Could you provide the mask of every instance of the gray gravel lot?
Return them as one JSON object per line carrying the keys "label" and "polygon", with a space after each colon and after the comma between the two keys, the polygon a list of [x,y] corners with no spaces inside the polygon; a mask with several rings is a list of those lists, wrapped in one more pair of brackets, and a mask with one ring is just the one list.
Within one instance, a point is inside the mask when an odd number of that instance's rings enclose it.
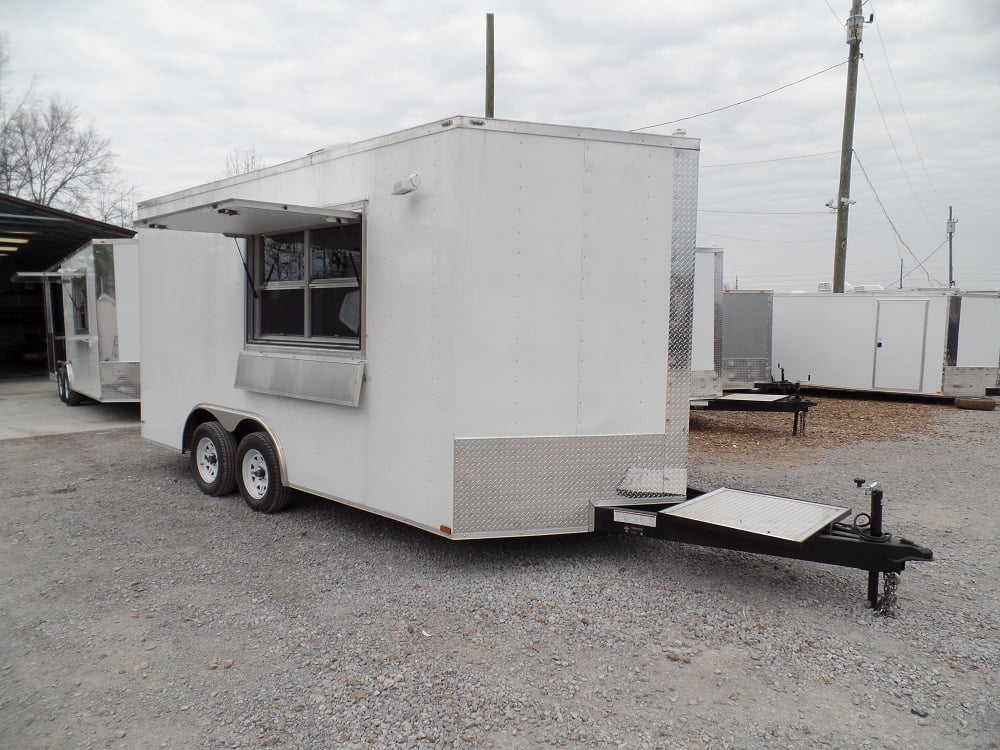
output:
{"label": "gray gravel lot", "polygon": [[641,539],[593,536],[455,543],[329,502],[301,496],[291,510],[271,517],[253,513],[236,496],[218,499],[200,495],[189,475],[187,458],[141,440],[136,429],[5,441],[0,462],[4,491],[0,554],[0,748],[364,748],[429,747],[748,748],[1000,748],[1000,545],[1000,412],[941,411],[943,437],[853,445],[803,457],[777,455],[771,466],[692,455],[692,484],[724,485],[864,507],[867,501],[849,480],[856,476],[881,480],[887,492],[887,528],[935,549],[936,562],[911,565],[903,575],[897,619],[874,617],[865,607],[864,572]]}

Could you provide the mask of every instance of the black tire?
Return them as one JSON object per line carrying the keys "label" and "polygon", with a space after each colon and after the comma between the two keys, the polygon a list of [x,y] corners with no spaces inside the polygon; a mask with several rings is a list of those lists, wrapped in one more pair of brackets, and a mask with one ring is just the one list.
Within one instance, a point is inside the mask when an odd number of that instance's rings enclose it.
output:
{"label": "black tire", "polygon": [[193,432],[189,448],[192,471],[197,485],[203,493],[212,496],[220,496],[233,493],[236,483],[236,455],[237,447],[235,438],[216,421],[201,423]]}
{"label": "black tire", "polygon": [[68,372],[64,366],[63,371],[63,391],[65,396],[64,401],[68,406],[77,406],[81,404],[83,397],[71,388]]}
{"label": "black tire", "polygon": [[963,398],[955,398],[954,403],[955,407],[963,409],[989,411],[994,410],[998,403],[991,398],[965,397]]}
{"label": "black tire", "polygon": [[237,486],[245,502],[255,511],[266,513],[276,513],[287,507],[291,499],[291,490],[283,484],[277,451],[270,437],[264,432],[255,432],[244,437],[240,442],[237,450],[236,463]]}
{"label": "black tire", "polygon": [[57,368],[56,377],[57,388],[60,401],[64,403],[66,402],[65,382],[65,374],[64,370],[61,366]]}

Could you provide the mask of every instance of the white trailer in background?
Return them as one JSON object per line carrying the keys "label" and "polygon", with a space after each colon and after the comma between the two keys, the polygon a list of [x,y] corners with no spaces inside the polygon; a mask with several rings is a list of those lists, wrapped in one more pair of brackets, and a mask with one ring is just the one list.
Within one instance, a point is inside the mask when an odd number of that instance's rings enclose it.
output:
{"label": "white trailer in background", "polygon": [[723,391],[721,379],[723,336],[723,250],[719,248],[698,248],[695,253],[694,292],[693,300],[692,367],[691,399],[701,399],[721,396]]}
{"label": "white trailer in background", "polygon": [[724,293],[722,304],[722,388],[728,390],[752,389],[756,383],[768,381],[772,379],[772,358],[772,290],[729,290]]}
{"label": "white trailer in background", "polygon": [[140,373],[139,270],[137,244],[134,239],[94,239],[60,262],[56,268],[43,272],[23,272],[15,275],[16,280],[28,283],[43,283],[47,334],[50,356],[55,355],[54,372],[61,400],[72,406],[78,405],[84,396],[99,402],[138,402],[140,398]]}
{"label": "white trailer in background", "polygon": [[775,371],[783,370],[787,379],[816,387],[950,397],[984,396],[985,390],[1000,384],[1000,293],[949,290],[883,291],[868,292],[796,294],[775,294],[773,301],[773,362]]}

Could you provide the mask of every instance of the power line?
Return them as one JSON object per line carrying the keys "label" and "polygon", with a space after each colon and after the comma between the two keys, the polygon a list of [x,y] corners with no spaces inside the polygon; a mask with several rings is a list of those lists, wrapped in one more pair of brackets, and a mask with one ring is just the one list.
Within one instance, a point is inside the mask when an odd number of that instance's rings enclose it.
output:
{"label": "power line", "polygon": [[841,16],[838,15],[827,0],[823,0],[833,16],[837,21],[839,26],[843,27],[844,23],[841,21]]}
{"label": "power line", "polygon": [[633,129],[628,132],[637,132],[693,119],[718,112],[750,102],[778,92],[785,89],[803,82],[846,64],[846,60],[795,81],[758,95],[718,108],[697,114],[651,125],[641,127]]}
{"label": "power line", "polygon": [[826,240],[809,239],[807,240],[784,240],[756,239],[718,234],[699,230],[698,234],[710,237],[718,237],[722,238],[749,242],[773,244],[796,244],[800,245],[821,242],[825,243]]}
{"label": "power line", "polygon": [[[947,203],[939,194],[928,172],[901,97],[885,44],[878,25],[875,28],[877,34],[893,87],[909,133],[910,137],[915,149],[925,178],[934,194],[940,202],[943,207]],[[874,6],[872,3],[872,11],[874,11]]]}
{"label": "power line", "polygon": [[[916,266],[904,274],[900,278],[906,278],[912,273],[919,269],[923,269],[930,285],[936,283],[941,287],[941,282],[936,279],[932,281],[928,272],[924,265],[933,256],[942,249],[947,242],[945,238],[938,247],[933,250],[923,261],[918,261]],[[895,277],[892,281],[888,282],[885,286],[891,285],[893,283],[898,280]]]}
{"label": "power line", "polygon": [[[899,241],[907,250],[915,261],[919,263],[915,254],[903,238],[895,224],[892,220],[887,211],[858,155],[856,151],[853,151],[854,158],[857,162],[874,197],[882,212]],[[925,272],[929,284],[933,283],[925,268]]]}
{"label": "power line", "polygon": [[707,164],[700,165],[700,168],[708,168],[752,165],[791,160],[810,158],[835,154],[840,154],[839,150],[825,152],[776,158],[761,160],[731,163]]}
{"label": "power line", "polygon": [[862,60],[863,65],[870,88],[888,138],[905,179],[918,206],[929,226],[934,229],[933,223],[915,190],[905,166],[897,148],[877,95],[874,84],[866,63]]}
{"label": "power line", "polygon": [[809,211],[787,212],[750,211],[715,210],[708,209],[698,209],[698,213],[728,214],[751,215],[812,215],[819,214],[828,215],[829,211]]}

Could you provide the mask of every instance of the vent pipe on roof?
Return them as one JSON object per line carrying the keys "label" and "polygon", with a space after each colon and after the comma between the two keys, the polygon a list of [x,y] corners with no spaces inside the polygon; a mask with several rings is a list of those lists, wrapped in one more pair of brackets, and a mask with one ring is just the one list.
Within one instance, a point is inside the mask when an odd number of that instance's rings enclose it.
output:
{"label": "vent pipe on roof", "polygon": [[485,118],[494,118],[494,80],[495,76],[494,55],[494,13],[487,13],[486,62],[486,86],[485,109]]}

